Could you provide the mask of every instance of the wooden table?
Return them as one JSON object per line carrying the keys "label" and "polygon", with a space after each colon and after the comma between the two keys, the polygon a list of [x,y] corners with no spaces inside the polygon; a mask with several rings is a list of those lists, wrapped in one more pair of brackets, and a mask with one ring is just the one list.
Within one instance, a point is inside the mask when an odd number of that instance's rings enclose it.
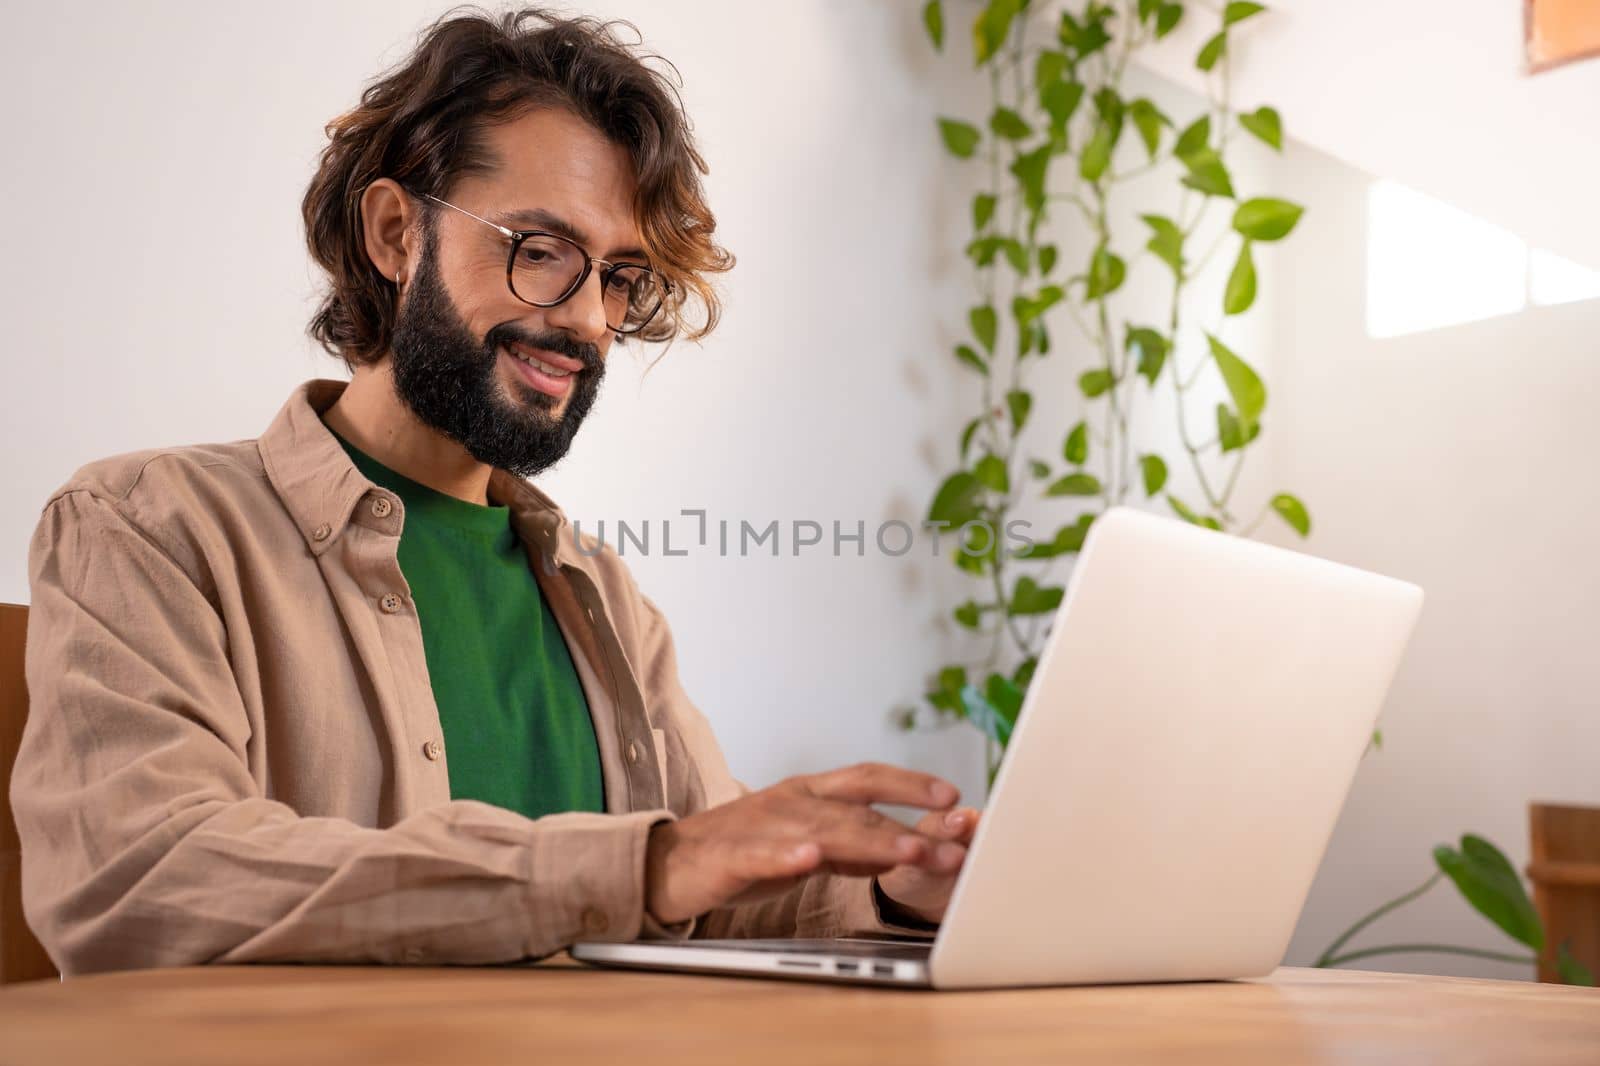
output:
{"label": "wooden table", "polygon": [[273,1066],[604,1063],[677,1064],[1030,1063],[1289,1064],[1600,1064],[1600,991],[1538,984],[1283,968],[1264,980],[1230,983],[933,993],[764,980],[596,971],[558,963],[522,968],[223,967],[120,973],[0,988],[0,1064],[269,1064]]}

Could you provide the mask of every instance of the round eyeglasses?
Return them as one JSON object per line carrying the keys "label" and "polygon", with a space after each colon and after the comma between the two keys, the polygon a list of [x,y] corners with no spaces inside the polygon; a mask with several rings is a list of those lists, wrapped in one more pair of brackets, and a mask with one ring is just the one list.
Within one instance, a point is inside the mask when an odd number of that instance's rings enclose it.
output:
{"label": "round eyeglasses", "polygon": [[671,291],[671,284],[650,268],[641,264],[613,262],[589,255],[580,244],[562,235],[542,230],[511,230],[428,193],[425,198],[491,227],[511,241],[507,264],[507,284],[514,297],[527,304],[547,308],[563,303],[581,289],[596,263],[601,264],[600,276],[606,325],[613,332],[625,335],[639,332],[657,313]]}

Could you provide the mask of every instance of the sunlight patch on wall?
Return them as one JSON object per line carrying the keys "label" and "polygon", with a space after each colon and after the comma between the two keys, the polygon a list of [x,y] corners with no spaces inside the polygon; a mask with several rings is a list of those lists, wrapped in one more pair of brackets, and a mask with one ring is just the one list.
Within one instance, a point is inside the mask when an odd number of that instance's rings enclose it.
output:
{"label": "sunlight patch on wall", "polygon": [[1518,312],[1532,304],[1552,304],[1600,298],[1600,272],[1530,247],[1514,233],[1395,182],[1380,179],[1369,188],[1366,327],[1372,337],[1395,337]]}

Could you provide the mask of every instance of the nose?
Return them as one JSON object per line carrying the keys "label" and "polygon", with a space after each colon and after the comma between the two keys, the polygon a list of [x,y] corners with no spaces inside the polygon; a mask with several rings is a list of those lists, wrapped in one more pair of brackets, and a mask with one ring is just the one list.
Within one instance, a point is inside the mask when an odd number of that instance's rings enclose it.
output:
{"label": "nose", "polygon": [[596,344],[609,332],[605,320],[601,268],[597,266],[589,272],[577,291],[564,302],[548,311],[547,322],[570,333],[580,340]]}

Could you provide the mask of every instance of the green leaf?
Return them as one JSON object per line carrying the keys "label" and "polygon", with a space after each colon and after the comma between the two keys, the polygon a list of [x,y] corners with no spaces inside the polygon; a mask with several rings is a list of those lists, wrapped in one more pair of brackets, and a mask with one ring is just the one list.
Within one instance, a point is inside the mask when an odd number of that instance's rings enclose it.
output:
{"label": "green leaf", "polygon": [[1145,327],[1133,327],[1129,326],[1125,345],[1128,350],[1138,349],[1139,356],[1138,373],[1146,377],[1149,383],[1153,386],[1158,378],[1163,367],[1170,347],[1165,337],[1155,330]]}
{"label": "green leaf", "polygon": [[991,264],[997,251],[1004,253],[1007,260],[1019,274],[1026,274],[1028,262],[1027,253],[1024,247],[1014,238],[992,235],[975,238],[967,245],[966,252],[976,265],[985,267]]}
{"label": "green leaf", "polygon": [[986,680],[984,695],[987,701],[1008,721],[1014,724],[1020,711],[1023,700],[1022,692],[1007,678],[997,673],[991,673]]}
{"label": "green leaf", "polygon": [[1050,116],[1052,129],[1063,130],[1081,102],[1085,90],[1083,84],[1073,81],[1057,81],[1046,86],[1041,93],[1041,105]]}
{"label": "green leaf", "polygon": [[987,376],[989,369],[988,365],[980,355],[968,345],[958,345],[954,352],[960,361],[970,366],[981,374]]}
{"label": "green leaf", "polygon": [[1102,490],[1100,481],[1093,475],[1079,472],[1067,475],[1052,483],[1046,490],[1045,495],[1050,497],[1067,496],[1098,496]]}
{"label": "green leaf", "polygon": [[[995,562],[997,537],[987,535],[981,538],[974,538],[974,546],[970,551],[964,547],[964,542],[952,552],[952,560],[957,568],[975,576],[982,576]],[[984,610],[991,609],[985,606]]]}
{"label": "green leaf", "polygon": [[[982,731],[1002,747],[1008,742],[1015,723],[1017,711],[1021,702],[1021,694],[1009,680],[998,674],[991,674],[985,690],[990,694],[981,693],[970,684],[963,687],[960,694],[966,710],[966,716]],[[1008,706],[1012,707],[1008,715],[1004,708]],[[994,683],[997,677],[1003,685]]]}
{"label": "green leaf", "polygon": [[998,325],[996,312],[991,305],[982,305],[969,310],[969,322],[974,335],[987,352],[993,352]]}
{"label": "green leaf", "polygon": [[960,457],[964,462],[973,435],[981,422],[982,418],[973,418],[965,426],[960,437]]}
{"label": "green leaf", "polygon": [[1012,616],[1048,613],[1060,605],[1064,589],[1056,586],[1039,586],[1031,577],[1024,575],[1018,579],[1008,611]]}
{"label": "green leaf", "polygon": [[1152,237],[1145,247],[1168,264],[1178,278],[1182,278],[1184,269],[1183,248],[1183,235],[1176,223],[1163,216],[1148,214],[1139,216],[1152,229]]}
{"label": "green leaf", "polygon": [[1051,308],[1063,298],[1064,292],[1060,286],[1048,285],[1043,287],[1032,297],[1019,295],[1013,299],[1012,310],[1020,328],[1025,330],[1032,322]]}
{"label": "green leaf", "polygon": [[979,627],[981,619],[981,610],[975,602],[969,600],[954,609],[953,616],[958,623],[967,628],[975,629]]}
{"label": "green leaf", "polygon": [[1032,399],[1031,394],[1023,390],[1009,390],[1006,395],[1006,401],[1013,425],[1013,432],[1019,431],[1026,422],[1031,406]]}
{"label": "green leaf", "polygon": [[990,128],[996,135],[1012,140],[1018,140],[1028,137],[1033,131],[1027,123],[1015,110],[1002,106],[996,108],[990,120]]}
{"label": "green leaf", "polygon": [[1165,498],[1175,512],[1186,521],[1192,524],[1220,531],[1222,526],[1214,518],[1199,515],[1176,497],[1168,493]]}
{"label": "green leaf", "polygon": [[1165,117],[1149,100],[1140,98],[1129,105],[1129,114],[1143,141],[1149,156],[1152,160],[1158,155],[1162,125],[1166,123]]}
{"label": "green leaf", "polygon": [[1153,496],[1162,489],[1168,479],[1168,472],[1166,464],[1160,456],[1154,454],[1141,456],[1140,461],[1144,486],[1147,497]]}
{"label": "green leaf", "polygon": [[957,690],[967,682],[966,668],[959,666],[950,666],[942,669],[938,676],[938,688],[942,691],[952,692]]}
{"label": "green leaf", "polygon": [[1141,23],[1147,21],[1152,15],[1156,13],[1162,5],[1161,0],[1138,0],[1137,6],[1139,19]]}
{"label": "green leaf", "polygon": [[1209,115],[1205,115],[1192,123],[1181,132],[1174,147],[1174,155],[1182,159],[1206,148],[1209,144],[1211,128]]}
{"label": "green leaf", "polygon": [[1013,674],[1012,679],[1014,685],[1024,693],[1036,670],[1038,661],[1036,656],[1031,656],[1019,663]]}
{"label": "green leaf", "polygon": [[990,235],[973,239],[965,248],[965,252],[977,267],[985,267],[990,265],[1004,238],[996,235]]}
{"label": "green leaf", "polygon": [[1175,2],[1163,4],[1157,14],[1157,24],[1156,35],[1157,39],[1163,38],[1175,28],[1181,20],[1184,10],[1181,4]]}
{"label": "green leaf", "polygon": [[1019,296],[1013,299],[1013,315],[1019,315],[1019,325],[1017,347],[1017,354],[1019,360],[1027,356],[1033,349],[1038,337],[1031,319],[1026,317],[1031,313],[1031,304],[1023,297]]}
{"label": "green leaf", "polygon": [[1122,284],[1126,275],[1126,266],[1123,260],[1111,252],[1102,244],[1096,251],[1091,261],[1088,277],[1086,298],[1092,300],[1116,291]]}
{"label": "green leaf", "polygon": [[1286,236],[1294,227],[1303,213],[1303,208],[1287,201],[1268,198],[1255,198],[1240,204],[1234,215],[1233,228],[1245,237],[1255,240],[1274,241]]}
{"label": "green leaf", "polygon": [[1111,388],[1115,383],[1110,369],[1099,368],[1082,373],[1079,378],[1079,387],[1086,397],[1093,398],[1100,396]]}
{"label": "green leaf", "polygon": [[1034,84],[1040,88],[1042,104],[1042,92],[1053,83],[1061,80],[1068,67],[1068,59],[1064,53],[1053,49],[1042,49],[1036,59],[1034,77]]}
{"label": "green leaf", "polygon": [[928,0],[922,12],[923,22],[929,36],[936,50],[942,51],[944,35],[944,24],[941,0]]}
{"label": "green leaf", "polygon": [[1003,494],[1009,492],[1009,475],[1004,461],[993,454],[986,454],[975,466],[974,473],[980,483],[995,492]]}
{"label": "green leaf", "polygon": [[1202,148],[1181,158],[1189,172],[1180,180],[1182,184],[1210,196],[1234,197],[1234,192],[1229,173],[1214,149]]}
{"label": "green leaf", "polygon": [[1227,43],[1227,36],[1225,32],[1219,32],[1209,39],[1198,54],[1196,61],[1197,68],[1208,72],[1212,70],[1225,51]]}
{"label": "green leaf", "polygon": [[1244,128],[1275,149],[1282,152],[1282,133],[1281,120],[1278,112],[1270,107],[1264,106],[1251,113],[1244,113],[1239,116],[1240,123]]}
{"label": "green leaf", "polygon": [[1093,182],[1098,181],[1105,172],[1109,164],[1115,139],[1115,128],[1102,121],[1097,126],[1093,135],[1080,160],[1080,174],[1086,181]]}
{"label": "green leaf", "polygon": [[[949,666],[940,670],[933,690],[925,694],[925,698],[936,708],[955,714],[960,717],[965,717],[965,708],[960,699],[960,690],[967,682],[966,669],[961,666]],[[975,604],[970,604],[973,608],[973,621],[975,627],[977,620],[977,609]]]}
{"label": "green leaf", "polygon": [[981,138],[979,130],[969,123],[959,120],[940,117],[938,121],[944,144],[949,152],[959,158],[970,158],[974,153]]}
{"label": "green leaf", "polygon": [[1050,468],[1048,464],[1038,459],[1030,459],[1029,464],[1031,475],[1037,479],[1044,479],[1050,477]]}
{"label": "green leaf", "polygon": [[1596,987],[1596,979],[1593,973],[1571,955],[1569,943],[1564,942],[1558,947],[1556,961],[1558,973],[1563,983],[1577,986]]}
{"label": "green leaf", "polygon": [[1051,541],[1033,544],[1028,548],[1016,553],[1018,558],[1032,560],[1051,558],[1064,554],[1081,550],[1088,531],[1095,517],[1093,514],[1083,514],[1071,525],[1059,528]]}
{"label": "green leaf", "polygon": [[1542,924],[1518,876],[1505,856],[1487,840],[1467,833],[1461,839],[1459,850],[1443,844],[1433,849],[1436,863],[1473,907],[1514,939],[1537,951],[1544,947],[1544,933]]}
{"label": "green leaf", "polygon": [[1291,494],[1281,493],[1271,498],[1271,506],[1283,519],[1303,537],[1309,536],[1311,521],[1308,513],[1302,502]]}
{"label": "green leaf", "polygon": [[1223,25],[1227,28],[1265,10],[1264,5],[1246,0],[1234,0],[1228,3],[1224,11]]}
{"label": "green leaf", "polygon": [[1048,244],[1038,247],[1038,267],[1041,275],[1048,275],[1053,269],[1057,261],[1058,255],[1056,245]]}
{"label": "green leaf", "polygon": [[1127,109],[1121,98],[1113,88],[1106,86],[1096,92],[1093,99],[1096,110],[1102,121],[1113,129],[1113,142],[1119,139]]}
{"label": "green leaf", "polygon": [[1092,4],[1085,14],[1085,21],[1080,25],[1069,12],[1063,12],[1057,37],[1064,48],[1075,53],[1079,61],[1093,54],[1110,42],[1110,37],[1104,27],[1103,16],[1098,15]]}
{"label": "green leaf", "polygon": [[957,528],[981,514],[978,499],[982,486],[974,475],[964,470],[952,475],[941,485],[929,510],[928,519],[929,523],[946,522],[951,529]]}
{"label": "green leaf", "polygon": [[1017,178],[1023,189],[1025,202],[1031,211],[1039,211],[1045,203],[1045,183],[1048,166],[1052,154],[1050,144],[1045,144],[1034,151],[1018,156],[1008,169]]}
{"label": "green leaf", "polygon": [[1256,372],[1214,336],[1206,333],[1211,351],[1238,412],[1240,420],[1247,425],[1255,423],[1264,409],[1266,398],[1265,387]]}
{"label": "green leaf", "polygon": [[991,0],[975,22],[973,31],[975,63],[980,67],[1002,48],[1009,31],[1012,21],[1022,8],[1021,0]]}
{"label": "green leaf", "polygon": [[1075,465],[1081,465],[1087,460],[1089,449],[1088,427],[1086,421],[1079,421],[1068,434],[1063,444],[1063,454],[1066,461]]}
{"label": "green leaf", "polygon": [[982,193],[974,197],[972,208],[973,227],[975,231],[980,231],[985,228],[994,215],[997,199],[993,194]]}
{"label": "green leaf", "polygon": [[1219,440],[1222,452],[1227,453],[1242,447],[1245,443],[1245,434],[1237,418],[1226,404],[1217,403],[1216,414]]}
{"label": "green leaf", "polygon": [[1256,274],[1251,253],[1251,241],[1247,239],[1242,242],[1237,260],[1228,282],[1224,298],[1224,312],[1229,315],[1240,314],[1249,308],[1254,302],[1257,287]]}
{"label": "green leaf", "polygon": [[1011,267],[1020,275],[1026,275],[1028,271],[1028,253],[1022,244],[1014,239],[1008,238],[1001,242],[1001,249]]}

